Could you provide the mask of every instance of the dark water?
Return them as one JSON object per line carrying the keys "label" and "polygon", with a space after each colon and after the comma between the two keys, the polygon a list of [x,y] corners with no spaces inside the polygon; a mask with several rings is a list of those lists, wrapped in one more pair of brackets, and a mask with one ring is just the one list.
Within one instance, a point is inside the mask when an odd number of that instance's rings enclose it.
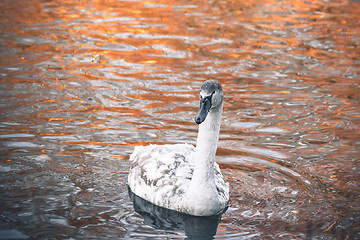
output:
{"label": "dark water", "polygon": [[135,211],[127,190],[128,158],[135,145],[173,143],[195,143],[197,127],[193,120],[198,106],[198,89],[206,79],[215,79],[222,83],[225,94],[225,105],[217,160],[230,187],[231,200],[229,209],[221,218],[215,238],[228,239],[360,239],[360,105],[360,48],[360,3],[356,1],[203,1],[196,0],[164,1],[18,1],[2,0],[0,4],[0,152],[0,239],[182,239],[186,237],[185,231],[178,228],[162,230],[144,223],[144,218]]}

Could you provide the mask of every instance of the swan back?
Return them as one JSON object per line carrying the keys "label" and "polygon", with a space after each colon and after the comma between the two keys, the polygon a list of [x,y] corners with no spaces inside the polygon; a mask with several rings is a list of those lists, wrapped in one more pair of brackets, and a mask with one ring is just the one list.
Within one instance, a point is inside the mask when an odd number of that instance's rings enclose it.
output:
{"label": "swan back", "polygon": [[139,146],[135,147],[134,151],[130,157],[130,170],[128,178],[128,182],[131,189],[135,194],[157,205],[172,209],[180,203],[181,197],[186,190],[191,180],[194,167],[194,162],[192,161],[195,157],[195,150],[194,146],[187,144],[177,144],[173,145],[159,145]]}

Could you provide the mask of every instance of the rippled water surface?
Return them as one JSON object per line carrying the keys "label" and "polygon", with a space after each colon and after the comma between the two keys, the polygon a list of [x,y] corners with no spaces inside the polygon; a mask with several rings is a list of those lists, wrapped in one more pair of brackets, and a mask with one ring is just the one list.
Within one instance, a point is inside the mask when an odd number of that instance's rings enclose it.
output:
{"label": "rippled water surface", "polygon": [[195,0],[165,1],[54,1],[48,0],[18,1],[2,0],[0,4],[0,192],[0,239],[75,239],[186,238],[185,231],[176,228],[163,230],[144,223],[144,218],[135,211],[127,190],[128,159],[135,145],[196,142],[197,126],[193,120],[198,108],[198,90],[204,80],[215,79],[223,85],[225,100],[223,119],[217,158],[225,178],[230,184],[231,205],[218,224],[216,239],[360,239],[360,120],[360,70],[360,3],[356,1],[203,1]]}

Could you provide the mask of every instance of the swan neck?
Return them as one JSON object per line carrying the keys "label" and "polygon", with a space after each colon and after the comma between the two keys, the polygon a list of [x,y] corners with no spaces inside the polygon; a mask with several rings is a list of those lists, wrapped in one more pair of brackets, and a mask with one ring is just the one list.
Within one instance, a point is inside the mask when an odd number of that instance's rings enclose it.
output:
{"label": "swan neck", "polygon": [[199,125],[198,138],[197,136],[196,154],[194,175],[199,174],[201,178],[205,177],[207,179],[214,177],[214,172],[213,167],[218,143],[221,120],[222,105],[217,108],[214,108],[209,111],[208,115],[203,123]]}
{"label": "swan neck", "polygon": [[193,215],[204,216],[208,216],[216,214],[220,210],[221,206],[215,182],[214,164],[218,141],[221,121],[222,108],[222,104],[216,108],[211,108],[204,122],[199,125],[199,128],[195,156],[195,163],[194,170],[190,184],[183,198],[182,206],[183,206],[185,212]]}

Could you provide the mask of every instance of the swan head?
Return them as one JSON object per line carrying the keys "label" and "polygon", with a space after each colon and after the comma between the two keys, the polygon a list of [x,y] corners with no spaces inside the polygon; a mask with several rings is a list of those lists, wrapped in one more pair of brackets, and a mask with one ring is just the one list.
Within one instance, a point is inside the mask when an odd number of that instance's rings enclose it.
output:
{"label": "swan head", "polygon": [[214,80],[207,80],[209,81],[205,81],[201,87],[200,92],[200,106],[199,111],[195,119],[196,124],[200,124],[205,121],[206,117],[207,117],[208,113],[214,109],[217,109],[222,105],[223,101],[223,93],[221,85],[216,81]]}

